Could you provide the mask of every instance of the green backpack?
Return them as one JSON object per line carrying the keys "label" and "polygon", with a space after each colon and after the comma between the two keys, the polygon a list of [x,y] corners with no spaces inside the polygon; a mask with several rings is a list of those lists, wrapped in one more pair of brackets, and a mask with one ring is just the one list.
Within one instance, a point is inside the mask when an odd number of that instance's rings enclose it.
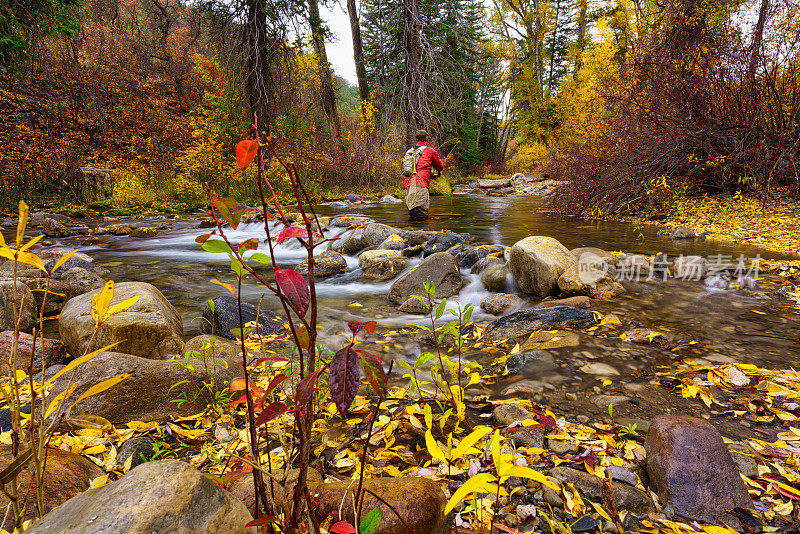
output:
{"label": "green backpack", "polygon": [[424,146],[419,146],[408,149],[403,158],[403,175],[406,177],[410,177],[417,173],[416,167],[419,160],[426,147]]}

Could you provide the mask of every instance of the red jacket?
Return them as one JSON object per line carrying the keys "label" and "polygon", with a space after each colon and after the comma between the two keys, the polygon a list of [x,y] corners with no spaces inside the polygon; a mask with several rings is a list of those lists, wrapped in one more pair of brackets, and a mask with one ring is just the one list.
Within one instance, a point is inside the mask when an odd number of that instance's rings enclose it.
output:
{"label": "red jacket", "polygon": [[431,167],[439,171],[443,171],[443,163],[437,151],[422,141],[418,141],[417,146],[426,146],[416,165],[417,174],[410,177],[404,177],[403,184],[404,189],[412,185],[412,178],[414,181],[414,185],[421,186],[428,188],[430,183]]}

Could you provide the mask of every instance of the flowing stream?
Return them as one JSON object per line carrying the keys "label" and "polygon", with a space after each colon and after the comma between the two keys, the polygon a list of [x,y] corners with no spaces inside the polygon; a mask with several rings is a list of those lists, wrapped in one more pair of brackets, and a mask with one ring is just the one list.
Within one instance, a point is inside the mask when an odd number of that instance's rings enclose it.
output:
{"label": "flowing stream", "polygon": [[[671,280],[660,283],[626,283],[627,293],[612,301],[602,301],[594,308],[602,314],[615,313],[624,324],[634,321],[678,339],[697,341],[691,346],[675,352],[655,346],[631,344],[615,336],[600,337],[577,331],[548,345],[555,363],[513,376],[494,387],[497,394],[512,386],[554,406],[557,411],[586,413],[606,411],[608,396],[623,398],[617,412],[647,421],[653,413],[672,409],[692,413],[692,403],[656,385],[656,371],[679,360],[720,362],[733,361],[782,368],[800,365],[798,318],[800,311],[781,304],[768,294],[778,287],[765,280],[755,292],[710,290],[700,282]],[[429,221],[409,224],[404,204],[365,203],[338,209],[320,205],[318,215],[365,215],[378,222],[405,228],[469,232],[479,244],[509,245],[529,235],[546,235],[558,239],[568,248],[591,246],[607,250],[649,254],[686,255],[777,258],[782,256],[750,246],[698,240],[673,241],[652,226],[638,228],[626,223],[592,222],[545,213],[539,209],[541,200],[533,197],[495,197],[459,193],[450,198],[432,198]],[[217,255],[203,252],[194,239],[202,233],[196,218],[182,217],[169,222],[170,228],[149,239],[107,236],[81,249],[110,270],[115,281],[144,281],[156,285],[183,316],[186,336],[199,333],[199,318],[207,300],[226,293],[224,289],[208,282],[212,278],[234,281],[228,265]],[[317,282],[320,307],[321,340],[336,348],[346,337],[346,321],[377,319],[383,332],[423,321],[421,317],[401,314],[385,297],[391,283],[361,280],[357,257],[346,257],[351,272]],[[495,319],[478,308],[488,294],[477,276],[463,270],[467,284],[453,301],[476,306],[476,324]],[[386,356],[414,359],[421,349],[412,337],[404,343],[375,345]],[[305,254],[296,243],[279,245],[276,256],[281,267],[293,267]],[[597,378],[578,369],[588,363],[604,363],[616,369],[611,385],[602,385]],[[227,234],[234,243],[252,237],[264,238],[263,223],[244,224]],[[264,290],[250,282],[242,290],[245,300],[257,304]],[[262,305],[279,312],[277,300],[267,294]],[[344,230],[333,227],[330,238]],[[480,350],[469,356],[481,359]],[[740,427],[732,427],[730,432],[743,431]],[[409,268],[420,260],[411,258]]]}

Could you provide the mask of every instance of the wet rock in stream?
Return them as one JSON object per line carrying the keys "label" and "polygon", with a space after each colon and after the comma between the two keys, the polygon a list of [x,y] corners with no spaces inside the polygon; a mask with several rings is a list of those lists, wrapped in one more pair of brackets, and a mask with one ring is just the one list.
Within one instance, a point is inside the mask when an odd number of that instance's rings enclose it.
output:
{"label": "wet rock in stream", "polygon": [[[230,339],[236,339],[231,331],[240,328],[239,313],[237,300],[233,296],[226,295],[213,299],[213,308],[207,303],[203,310],[203,320],[200,328],[203,333],[216,335]],[[248,303],[242,303],[242,319],[245,324],[255,321],[258,313],[258,328],[262,335],[278,334],[282,331],[284,322],[282,318],[273,312],[263,309],[259,310],[255,305]]]}
{"label": "wet rock in stream", "polygon": [[567,306],[556,306],[558,307],[525,309],[495,320],[488,325],[484,332],[484,337],[493,342],[503,340],[514,339],[529,334],[534,331],[570,327],[587,327],[597,322],[595,316],[591,311],[583,310]]}
{"label": "wet rock in stream", "polygon": [[546,236],[530,236],[519,241],[512,246],[510,252],[509,269],[521,291],[542,297],[558,292],[558,279],[566,270],[577,262],[575,256],[557,240]]}
{"label": "wet rock in stream", "polygon": [[491,295],[483,299],[480,304],[480,307],[488,313],[495,315],[500,315],[511,309],[520,308],[524,301],[519,297],[511,294],[499,293],[500,294]]}
{"label": "wet rock in stream", "polygon": [[424,283],[431,280],[435,285],[435,298],[449,297],[459,292],[463,284],[460,271],[454,257],[450,253],[440,252],[426,258],[416,266],[404,274],[393,283],[388,292],[389,300],[398,304],[403,302],[413,295],[425,295]]}

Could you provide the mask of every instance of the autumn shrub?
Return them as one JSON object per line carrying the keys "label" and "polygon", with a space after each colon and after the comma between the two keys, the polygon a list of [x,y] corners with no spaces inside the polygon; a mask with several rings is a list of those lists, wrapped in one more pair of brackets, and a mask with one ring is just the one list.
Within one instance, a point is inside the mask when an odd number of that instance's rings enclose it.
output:
{"label": "autumn shrub", "polygon": [[766,56],[758,56],[754,68],[752,51],[739,37],[737,28],[716,20],[713,9],[724,9],[707,0],[700,3],[694,16],[686,15],[682,1],[670,2],[656,30],[641,38],[635,53],[629,53],[612,76],[604,76],[587,101],[594,103],[597,112],[585,122],[586,130],[570,140],[550,163],[549,174],[572,181],[552,198],[561,211],[580,214],[617,212],[634,209],[671,208],[681,192],[706,193],[752,191],[765,194],[775,185],[793,186],[800,194],[800,174],[793,162],[800,149],[800,59],[780,44],[763,45]]}

